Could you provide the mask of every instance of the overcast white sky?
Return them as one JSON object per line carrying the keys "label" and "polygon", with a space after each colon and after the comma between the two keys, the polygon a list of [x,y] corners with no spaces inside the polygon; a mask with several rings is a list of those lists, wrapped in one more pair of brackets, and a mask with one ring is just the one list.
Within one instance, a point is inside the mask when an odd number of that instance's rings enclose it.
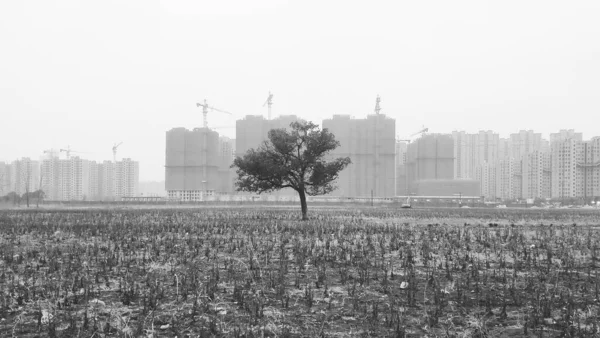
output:
{"label": "overcast white sky", "polygon": [[[131,157],[140,161],[140,180],[164,180],[165,131],[176,126],[191,128],[202,125],[202,113],[194,104],[205,98],[210,104],[239,116],[268,113],[262,106],[270,89],[274,94],[273,114],[296,114],[318,123],[334,114],[351,114],[358,118],[373,112],[376,94],[381,95],[382,112],[397,119],[397,134],[405,137],[425,125],[433,132],[493,130],[505,136],[520,129],[531,129],[544,134],[571,128],[583,133],[586,139],[600,133],[600,1],[508,1],[433,1],[279,1],[271,0],[215,1],[108,1],[0,1],[0,160],[10,161],[23,156],[38,158],[44,149],[70,147],[90,159],[112,159],[111,145],[123,141],[117,157]],[[234,125],[234,120],[216,111],[209,116],[209,126]]]}

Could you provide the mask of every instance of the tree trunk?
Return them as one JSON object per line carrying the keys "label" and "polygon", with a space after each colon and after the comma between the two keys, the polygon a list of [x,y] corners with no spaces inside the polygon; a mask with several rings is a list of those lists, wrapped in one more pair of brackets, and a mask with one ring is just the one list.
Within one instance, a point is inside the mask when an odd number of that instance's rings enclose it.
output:
{"label": "tree trunk", "polygon": [[305,192],[303,188],[302,188],[298,190],[298,191],[300,198],[302,214],[302,220],[308,220],[307,213],[307,208],[306,197]]}

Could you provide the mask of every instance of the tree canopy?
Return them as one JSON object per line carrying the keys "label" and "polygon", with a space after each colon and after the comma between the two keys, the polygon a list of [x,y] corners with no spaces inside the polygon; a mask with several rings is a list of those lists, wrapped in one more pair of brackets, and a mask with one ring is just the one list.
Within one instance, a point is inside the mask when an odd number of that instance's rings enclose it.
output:
{"label": "tree canopy", "polygon": [[339,141],[335,141],[335,136],[325,128],[321,130],[311,122],[292,122],[289,130],[283,129],[273,129],[269,131],[267,140],[258,149],[249,149],[243,157],[237,156],[232,166],[237,168],[236,190],[243,191],[261,193],[274,191],[286,188],[291,188],[298,192],[300,198],[303,220],[307,219],[306,193],[311,196],[327,194],[336,189],[335,182],[340,172],[351,163],[350,157],[337,158],[330,161],[326,161],[327,154],[339,146]]}

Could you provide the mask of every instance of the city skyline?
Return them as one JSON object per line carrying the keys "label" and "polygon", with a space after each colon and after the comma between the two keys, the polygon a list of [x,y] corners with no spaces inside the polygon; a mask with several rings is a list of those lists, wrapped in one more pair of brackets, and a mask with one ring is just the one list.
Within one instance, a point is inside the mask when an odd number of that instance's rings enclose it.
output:
{"label": "city skyline", "polygon": [[[364,5],[345,1],[288,3],[266,0],[252,2],[238,1],[232,3],[131,1],[96,4],[76,1],[46,2],[3,2],[0,6],[0,40],[3,44],[0,66],[0,160],[7,161],[21,157],[37,158],[43,149],[71,147],[92,160],[112,159],[112,144],[123,142],[117,157],[139,159],[141,180],[154,180],[164,178],[164,132],[177,127],[193,128],[202,126],[202,112],[195,104],[206,99],[211,106],[234,113],[234,117],[217,113],[209,114],[209,126],[228,126],[249,113],[267,116],[267,107],[262,107],[270,90],[273,94],[273,116],[292,115],[317,123],[338,113],[363,118],[373,111],[376,95],[381,95],[382,112],[397,120],[396,130],[402,139],[425,125],[433,132],[493,130],[502,135],[530,129],[546,136],[562,129],[575,129],[587,139],[598,134],[594,122],[599,112],[600,45],[593,43],[600,34],[600,3],[593,1],[552,2],[544,1],[512,2],[454,1],[412,2],[390,2]],[[231,130],[221,130],[225,136],[231,136]]]}
{"label": "city skyline", "polygon": [[[600,129],[596,135],[587,136],[577,130],[564,128],[559,130],[553,131],[546,135],[542,133],[536,133],[536,130],[528,129],[519,129],[507,135],[503,135],[493,130],[476,130],[472,132],[463,129],[446,132],[436,131],[427,133],[432,134],[452,135],[458,133],[471,135],[492,133],[498,135],[500,140],[510,142],[511,135],[517,135],[523,132],[532,132],[535,134],[541,134],[541,140],[549,145],[552,140],[552,135],[567,132],[575,132],[576,136],[573,138],[577,140],[589,141],[600,136]],[[25,154],[10,158],[4,158],[0,152],[0,162],[8,163],[23,158],[30,158],[34,161],[41,161],[44,157],[45,152],[55,151],[60,159],[67,159],[66,152],[60,151],[65,149],[51,148],[49,149],[41,149],[32,155]],[[142,168],[147,168],[142,161],[138,161],[140,164],[140,182],[160,182],[165,180],[165,169],[164,154],[166,148],[163,141],[161,152],[158,156],[162,158],[163,163],[161,167],[162,172],[154,170],[153,174],[159,173],[159,176],[143,175]],[[77,156],[86,160],[103,162],[104,161],[111,161],[114,159],[106,157],[106,153],[99,156],[92,152],[81,152],[74,150],[73,156]],[[219,136],[236,140],[235,128],[226,128],[234,132],[232,133],[221,133],[221,130],[212,130],[217,132]],[[345,114],[333,114],[331,118],[342,115],[349,116],[353,118],[364,118],[375,113],[370,113],[362,117],[352,116]],[[323,121],[328,120],[327,117],[320,121],[310,121],[322,127]],[[406,139],[397,134],[395,138],[404,144]],[[412,137],[410,135],[405,137],[413,141],[419,138],[420,135]],[[266,116],[258,115],[248,115],[243,118],[260,116],[266,119]],[[125,155],[121,156],[119,155],[116,160],[123,159],[130,157]],[[292,116],[297,117],[294,115],[281,115],[284,117]],[[417,132],[421,131],[424,126],[418,128]],[[186,127],[174,127],[169,129],[184,128]],[[162,136],[164,141],[164,134],[169,130],[165,130]],[[198,126],[189,129],[202,128]],[[520,158],[520,154],[513,158]],[[233,155],[241,155],[238,152]],[[396,129],[398,122],[396,121]],[[393,116],[385,115],[389,117]]]}

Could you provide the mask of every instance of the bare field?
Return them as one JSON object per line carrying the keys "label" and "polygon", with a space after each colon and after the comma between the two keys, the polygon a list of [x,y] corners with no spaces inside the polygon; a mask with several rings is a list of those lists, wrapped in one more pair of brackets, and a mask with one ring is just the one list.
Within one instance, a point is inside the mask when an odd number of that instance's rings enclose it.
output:
{"label": "bare field", "polygon": [[399,337],[422,336],[457,337],[598,336],[600,317],[600,212],[592,210],[434,209],[396,210],[390,207],[362,208],[311,206],[309,221],[301,223],[297,206],[230,207],[137,209],[0,210],[0,335],[22,337],[116,336],[286,337]]}

